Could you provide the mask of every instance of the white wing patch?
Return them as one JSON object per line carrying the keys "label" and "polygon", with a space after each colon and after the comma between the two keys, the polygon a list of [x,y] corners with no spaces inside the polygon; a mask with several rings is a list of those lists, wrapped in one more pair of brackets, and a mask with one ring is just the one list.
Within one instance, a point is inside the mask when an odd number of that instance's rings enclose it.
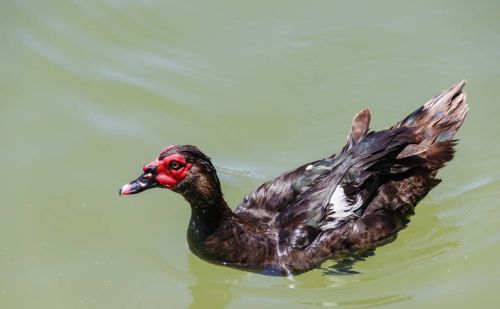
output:
{"label": "white wing patch", "polygon": [[320,227],[323,230],[333,229],[345,221],[359,216],[355,212],[360,209],[363,204],[363,199],[357,194],[355,201],[349,201],[347,198],[341,185],[338,185],[335,189],[330,199],[329,203],[327,207],[327,212],[325,220],[325,224]]}

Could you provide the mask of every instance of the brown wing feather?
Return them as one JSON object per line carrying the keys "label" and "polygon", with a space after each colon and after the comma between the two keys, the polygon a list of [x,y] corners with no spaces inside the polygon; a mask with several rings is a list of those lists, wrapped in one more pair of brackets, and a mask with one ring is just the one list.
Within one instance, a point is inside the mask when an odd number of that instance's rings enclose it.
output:
{"label": "brown wing feather", "polygon": [[353,119],[350,131],[347,138],[346,150],[350,148],[354,145],[358,143],[368,134],[371,117],[371,115],[368,109],[364,109],[355,115]]}

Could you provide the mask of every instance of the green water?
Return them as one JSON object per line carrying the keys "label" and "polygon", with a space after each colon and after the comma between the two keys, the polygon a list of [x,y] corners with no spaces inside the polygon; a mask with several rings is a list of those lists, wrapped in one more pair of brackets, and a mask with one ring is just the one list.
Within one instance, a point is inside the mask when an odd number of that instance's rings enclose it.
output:
{"label": "green water", "polygon": [[[294,308],[325,307],[362,308],[379,306],[386,308],[495,308],[500,301],[499,234],[500,135],[498,90],[500,83],[500,4],[496,1],[421,1],[417,4],[398,1],[355,2],[311,1],[54,1],[36,2],[3,0],[0,6],[0,125],[1,129],[0,308]],[[264,181],[298,165],[336,152],[343,144],[353,114],[365,107],[371,108],[373,129],[382,129],[396,122],[440,91],[465,78],[471,111],[457,137],[461,139],[455,159],[439,175],[444,180],[419,206],[410,226],[392,243],[378,249],[375,255],[354,265],[356,275],[326,276],[318,269],[291,279],[258,275],[207,264],[189,253],[185,237],[190,208],[180,196],[164,190],[152,190],[130,198],[118,197],[118,188],[136,175],[166,144],[195,144],[215,160],[228,202],[233,205]]]}

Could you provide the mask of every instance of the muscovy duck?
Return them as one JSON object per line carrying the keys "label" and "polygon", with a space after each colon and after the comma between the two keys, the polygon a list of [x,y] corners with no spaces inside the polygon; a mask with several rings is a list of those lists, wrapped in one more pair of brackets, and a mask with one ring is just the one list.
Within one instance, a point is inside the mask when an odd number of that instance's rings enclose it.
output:
{"label": "muscovy duck", "polygon": [[340,152],[324,159],[305,164],[262,185],[254,192],[244,198],[234,211],[230,209],[224,199],[217,173],[210,159],[195,146],[187,145],[171,145],[162,150],[157,158],[143,167],[143,174],[120,189],[119,195],[132,195],[154,187],[169,189],[182,195],[192,207],[187,236],[190,249],[195,255],[209,262],[267,274],[280,275],[298,274],[319,266],[327,259],[362,253],[393,240],[398,232],[405,227],[417,203],[441,181],[435,178],[437,171],[453,158],[455,142],[453,136],[460,127],[468,111],[463,81],[429,101],[389,129],[376,132],[369,130],[370,114],[368,110],[363,110],[354,117],[346,144]]}

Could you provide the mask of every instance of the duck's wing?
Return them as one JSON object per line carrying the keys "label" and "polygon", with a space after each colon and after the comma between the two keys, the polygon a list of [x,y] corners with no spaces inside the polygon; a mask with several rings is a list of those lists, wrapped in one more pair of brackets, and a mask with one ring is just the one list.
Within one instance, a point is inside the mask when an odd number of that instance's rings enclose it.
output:
{"label": "duck's wing", "polygon": [[[329,158],[309,163],[299,167],[294,170],[287,172],[272,180],[261,185],[257,190],[245,197],[235,210],[235,212],[245,219],[254,221],[258,220],[260,225],[269,223],[277,218],[277,215],[284,209],[299,200],[303,199],[304,195],[330,175],[335,163],[335,154]],[[341,153],[345,152],[363,139],[368,134],[370,121],[370,113],[366,108],[354,116],[350,130],[348,133],[346,145]]]}
{"label": "duck's wing", "polygon": [[[332,163],[327,161],[317,161],[301,166],[294,170],[285,173],[274,179],[263,184],[256,190],[245,197],[235,210],[235,213],[245,220],[261,225],[268,225],[275,221],[278,214],[284,209],[295,202],[305,192],[309,189],[315,186],[319,179],[330,172]],[[311,164],[318,164],[322,162],[326,165],[324,171],[313,174],[305,174]]]}
{"label": "duck's wing", "polygon": [[390,172],[398,153],[407,146],[412,139],[412,131],[406,128],[397,128],[366,135],[360,143],[355,143],[350,147],[345,147],[343,152],[332,157],[302,166],[295,170],[284,174],[273,181],[267,183],[251,194],[238,206],[236,213],[245,220],[251,221],[265,230],[281,243],[297,248],[303,248],[310,244],[321,232],[333,229],[345,222],[354,218],[361,216],[379,186],[381,174]]}
{"label": "duck's wing", "polygon": [[[381,184],[381,178],[391,174],[397,174],[416,166],[422,162],[419,158],[412,158],[401,161],[396,156],[408,145],[414,142],[413,130],[406,128],[396,128],[371,134],[364,137],[362,142],[353,145],[334,157],[334,163],[331,167],[330,171],[318,180],[313,187],[307,188],[287,207],[280,212],[277,221],[281,230],[286,231],[293,231],[300,227],[304,227],[308,230],[317,229],[317,232],[333,229],[351,219],[361,216],[366,207],[370,203]],[[304,172],[314,174],[322,167],[317,163],[311,165],[309,169]],[[298,182],[295,186],[301,186]]]}

